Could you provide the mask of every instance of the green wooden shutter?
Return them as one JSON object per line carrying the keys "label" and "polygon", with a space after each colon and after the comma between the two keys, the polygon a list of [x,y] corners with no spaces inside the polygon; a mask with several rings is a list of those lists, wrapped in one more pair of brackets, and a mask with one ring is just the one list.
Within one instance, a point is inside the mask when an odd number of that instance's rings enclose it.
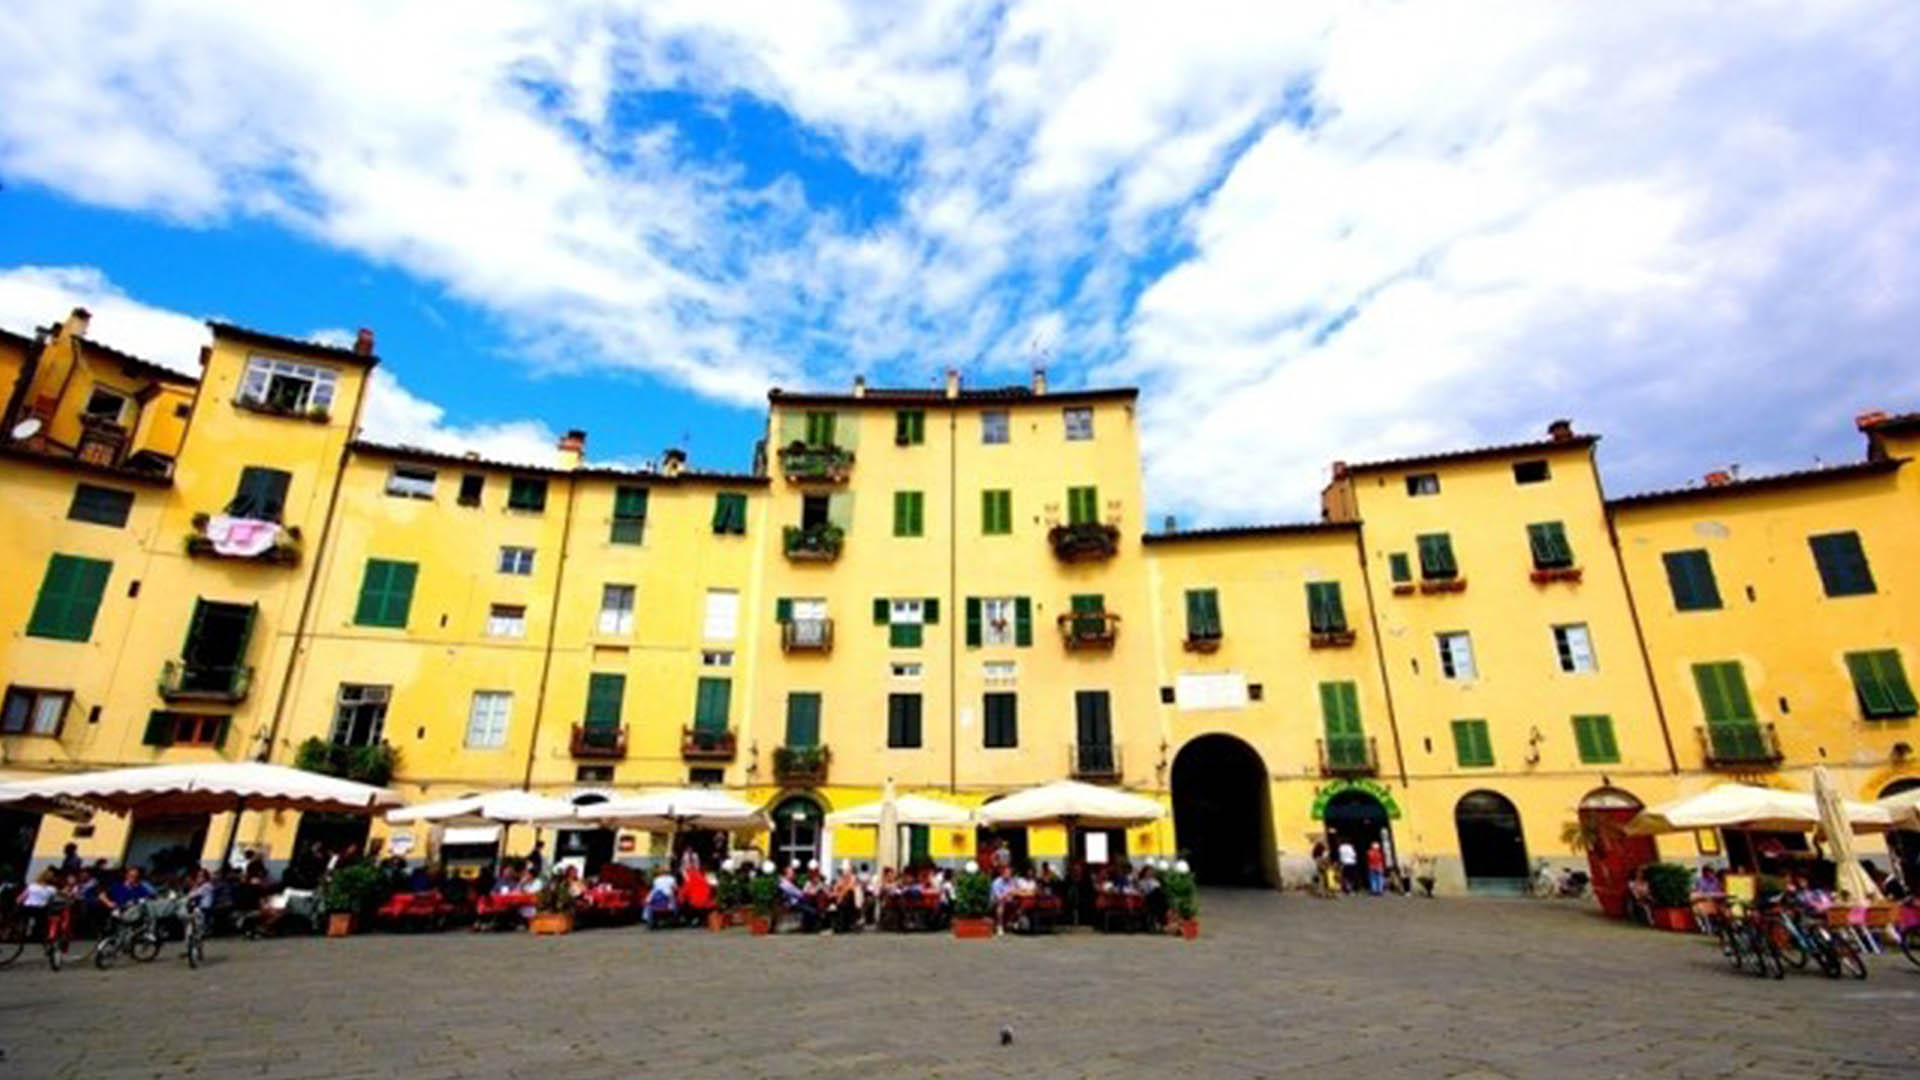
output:
{"label": "green wooden shutter", "polygon": [[1187,623],[1187,635],[1191,641],[1213,640],[1221,637],[1221,630],[1217,591],[1212,589],[1197,589],[1186,591]]}
{"label": "green wooden shutter", "polygon": [[724,733],[728,728],[728,716],[730,709],[731,682],[727,679],[704,677],[699,680],[696,705],[695,727],[697,731],[709,733]]}
{"label": "green wooden shutter", "polygon": [[983,607],[981,598],[968,596],[965,600],[966,645],[971,648],[981,647],[983,638]]}
{"label": "green wooden shutter", "polygon": [[1389,562],[1391,581],[1398,583],[1404,583],[1411,582],[1412,578],[1409,556],[1403,552],[1396,552],[1389,555]]}
{"label": "green wooden shutter", "polygon": [[939,621],[940,604],[938,598],[923,598],[922,619],[924,625],[937,625]]}
{"label": "green wooden shutter", "polygon": [[154,711],[149,714],[142,741],[144,745],[159,747],[167,747],[173,744],[177,724],[175,714],[163,711]]}
{"label": "green wooden shutter", "polygon": [[1573,725],[1580,762],[1591,764],[1615,763],[1619,761],[1619,754],[1610,717],[1605,715],[1584,715],[1573,717]]}
{"label": "green wooden shutter", "polygon": [[1417,539],[1423,577],[1429,579],[1449,579],[1457,576],[1458,569],[1451,546],[1450,535],[1446,533],[1421,534]]}
{"label": "green wooden shutter", "polygon": [[1096,486],[1080,486],[1068,488],[1068,522],[1073,525],[1094,524],[1099,521],[1099,509],[1098,490]]}
{"label": "green wooden shutter", "polygon": [[792,598],[776,598],[776,607],[775,614],[777,623],[785,624],[792,621]]}
{"label": "green wooden shutter", "polygon": [[808,445],[818,447],[834,446],[835,414],[828,412],[808,412],[806,416],[806,434],[805,439]]}
{"label": "green wooden shutter", "polygon": [[908,825],[907,829],[908,833],[908,866],[918,866],[931,864],[930,847],[930,827],[925,825]]}
{"label": "green wooden shutter", "polygon": [[645,488],[623,486],[616,489],[616,494],[609,542],[619,544],[638,544],[642,542],[649,501],[649,491]]}
{"label": "green wooden shutter", "polygon": [[26,631],[31,636],[76,641],[89,641],[112,566],[108,561],[56,554],[51,556]]}
{"label": "green wooden shutter", "polygon": [[982,532],[988,535],[1003,535],[1011,532],[1011,492],[1003,489],[990,489],[982,491]]}
{"label": "green wooden shutter", "polygon": [[1336,582],[1317,582],[1306,585],[1311,630],[1316,633],[1328,633],[1345,631],[1346,622],[1340,584]]}
{"label": "green wooden shutter", "polygon": [[416,563],[402,562],[394,565],[386,598],[385,613],[386,620],[382,625],[404,628],[409,621],[410,607],[416,581],[418,567]]}
{"label": "green wooden shutter", "polygon": [[1875,593],[1876,587],[1858,533],[1849,531],[1808,537],[1809,542],[1827,596],[1861,595]]}
{"label": "green wooden shutter", "polygon": [[584,726],[591,729],[602,730],[617,728],[620,723],[623,706],[625,675],[616,673],[590,673],[588,697],[584,719]]}
{"label": "green wooden shutter", "polygon": [[873,621],[875,625],[888,625],[890,621],[891,604],[889,598],[875,598],[873,602]]}
{"label": "green wooden shutter", "polygon": [[354,621],[358,625],[389,628],[402,628],[406,626],[417,573],[417,564],[369,558],[365,569]]}
{"label": "green wooden shutter", "polygon": [[1563,523],[1555,521],[1527,525],[1530,547],[1535,568],[1543,569],[1572,566],[1573,559],[1569,543],[1565,535]]}
{"label": "green wooden shutter", "polygon": [[1693,670],[1708,724],[1750,724],[1757,721],[1745,683],[1742,665],[1737,661],[1693,665]]}
{"label": "green wooden shutter", "polygon": [[821,697],[819,693],[805,692],[793,692],[788,694],[788,703],[785,745],[791,748],[811,748],[819,745],[820,714]]}
{"label": "green wooden shutter", "polygon": [[1719,609],[1722,605],[1709,556],[1706,551],[1698,549],[1663,553],[1662,557],[1676,609],[1684,611]]}
{"label": "green wooden shutter", "polygon": [[1455,743],[1457,764],[1462,767],[1489,767],[1495,764],[1486,722],[1482,720],[1454,720],[1451,725]]}
{"label": "green wooden shutter", "polygon": [[354,618],[355,625],[378,626],[382,615],[383,603],[392,564],[383,560],[369,559],[365,565],[360,593]]}
{"label": "green wooden shutter", "polygon": [[1032,645],[1033,636],[1032,621],[1032,610],[1030,597],[1015,597],[1015,643],[1017,647],[1028,647]]}
{"label": "green wooden shutter", "polygon": [[1906,678],[1899,654],[1896,650],[1877,650],[1847,654],[1845,658],[1864,714],[1872,718],[1912,716],[1916,711],[1916,700],[1912,689]]}

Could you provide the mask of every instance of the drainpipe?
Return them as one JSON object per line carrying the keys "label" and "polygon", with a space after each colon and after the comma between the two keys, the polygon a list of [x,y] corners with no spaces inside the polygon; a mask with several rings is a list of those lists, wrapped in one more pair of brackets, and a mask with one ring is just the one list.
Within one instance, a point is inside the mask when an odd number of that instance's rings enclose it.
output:
{"label": "drainpipe", "polygon": [[537,754],[557,633],[557,623],[570,549],[570,537],[577,492],[577,476],[569,474],[568,478],[566,515],[563,521],[562,541],[550,608],[549,619],[527,756],[523,777],[522,788],[530,790]]}
{"label": "drainpipe", "polygon": [[1630,578],[1625,569],[1624,559],[1613,517],[1607,506],[1602,481],[1590,449],[1589,462],[1614,558],[1627,603],[1635,639],[1654,706],[1669,764],[1670,772],[1677,775],[1680,771],[1674,742],[1653,666]]}
{"label": "drainpipe", "polygon": [[1378,610],[1366,556],[1364,525],[1356,530],[1356,547],[1365,591],[1369,605],[1369,620],[1375,645],[1376,659],[1382,679],[1382,687],[1387,708],[1390,734],[1402,786],[1408,785],[1408,773],[1399,731],[1390,677],[1384,654],[1384,644],[1380,630]]}
{"label": "drainpipe", "polygon": [[947,604],[948,609],[946,627],[949,640],[949,662],[947,666],[949,689],[949,792],[957,792],[958,727],[957,722],[959,635],[957,622],[965,617],[957,593],[957,484],[958,408],[949,408],[949,576]]}

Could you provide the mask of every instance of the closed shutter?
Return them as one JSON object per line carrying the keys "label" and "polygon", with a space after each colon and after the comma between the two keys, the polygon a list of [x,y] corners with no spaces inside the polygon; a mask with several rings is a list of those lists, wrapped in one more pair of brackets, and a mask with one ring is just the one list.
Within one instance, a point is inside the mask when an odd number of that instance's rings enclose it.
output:
{"label": "closed shutter", "polygon": [[1580,762],[1589,764],[1612,763],[1620,760],[1610,717],[1603,715],[1573,716],[1574,731]]}
{"label": "closed shutter", "polygon": [[789,694],[786,731],[786,746],[793,748],[811,748],[819,745],[820,714],[821,696],[817,693],[794,692]]}
{"label": "closed shutter", "polygon": [[1015,643],[1017,647],[1028,647],[1032,645],[1033,638],[1032,619],[1032,609],[1030,597],[1015,597]]}
{"label": "closed shutter", "polygon": [[1489,767],[1495,764],[1486,722],[1482,720],[1457,720],[1452,722],[1457,764],[1463,767]]}
{"label": "closed shutter", "polygon": [[56,554],[51,556],[27,629],[28,635],[70,641],[86,641],[90,639],[100,603],[112,568],[111,562],[80,557]]}
{"label": "closed shutter", "polygon": [[1728,725],[1753,724],[1757,720],[1748,693],[1741,664],[1737,661],[1694,665],[1693,672],[1708,724]]}
{"label": "closed shutter", "polygon": [[924,598],[922,604],[922,621],[924,625],[937,625],[939,621],[940,604],[938,598]]}
{"label": "closed shutter", "polygon": [[965,601],[965,644],[971,648],[981,647],[983,638],[982,599],[977,597],[967,597]]}
{"label": "closed shutter", "polygon": [[873,605],[873,620],[875,625],[889,625],[891,607],[889,598],[874,598]]}
{"label": "closed shutter", "polygon": [[1098,494],[1097,487],[1091,486],[1072,487],[1068,491],[1068,522],[1073,525],[1094,524],[1099,521]]}
{"label": "closed shutter", "polygon": [[921,699],[919,694],[901,694],[889,695],[889,720],[888,745],[892,748],[918,748],[921,744]]}
{"label": "closed shutter", "polygon": [[1566,538],[1563,525],[1559,522],[1546,522],[1527,525],[1530,547],[1535,567],[1540,569],[1559,568],[1571,566],[1573,561],[1570,545]]}
{"label": "closed shutter", "polygon": [[610,542],[624,544],[637,544],[642,541],[649,502],[649,489],[634,487],[620,487],[616,491]]}
{"label": "closed shutter", "polygon": [[1861,595],[1875,593],[1876,587],[1859,536],[1855,531],[1809,536],[1809,543],[1827,596]]}
{"label": "closed shutter", "polygon": [[696,705],[695,730],[708,733],[724,733],[728,728],[731,686],[730,680],[715,678],[701,678],[698,685]]}
{"label": "closed shutter", "polygon": [[417,576],[417,564],[369,558],[367,562],[354,622],[359,625],[389,628],[404,628],[407,624],[411,600]]}
{"label": "closed shutter", "polygon": [[1893,649],[1846,654],[1846,660],[1863,712],[1873,718],[1912,716],[1916,711],[1916,698],[1906,678],[1898,652]]}
{"label": "closed shutter", "polygon": [[592,673],[590,677],[584,724],[586,728],[603,731],[616,728],[620,725],[623,703],[625,676],[617,673]]}
{"label": "closed shutter", "polygon": [[792,621],[793,602],[791,598],[777,598],[775,614],[777,623],[784,624]]}
{"label": "closed shutter", "polygon": [[1667,574],[1676,609],[1684,611],[1719,609],[1722,605],[1708,552],[1702,549],[1664,553],[1662,557]]}
{"label": "closed shutter", "polygon": [[1316,633],[1336,633],[1346,630],[1346,622],[1340,585],[1336,582],[1319,582],[1306,585],[1311,630]]}
{"label": "closed shutter", "polygon": [[1014,748],[1018,745],[1017,726],[1017,695],[1010,692],[991,692],[983,696],[984,730],[984,745],[988,748]]}
{"label": "closed shutter", "polygon": [[1449,579],[1457,576],[1457,566],[1451,546],[1449,533],[1421,534],[1417,539],[1423,577],[1429,579]]}
{"label": "closed shutter", "polygon": [[177,727],[177,719],[175,714],[162,711],[155,711],[150,713],[142,739],[144,745],[159,747],[167,747],[173,744]]}
{"label": "closed shutter", "polygon": [[1391,580],[1397,583],[1411,582],[1412,578],[1409,557],[1403,551],[1389,554],[1389,564]]}
{"label": "closed shutter", "polygon": [[806,415],[806,441],[810,446],[825,447],[834,445],[835,421],[835,414],[826,412],[811,412]]}
{"label": "closed shutter", "polygon": [[1222,634],[1219,615],[1217,591],[1210,589],[1188,590],[1186,594],[1188,635],[1189,639],[1199,641],[1218,639]]}
{"label": "closed shutter", "polygon": [[1110,700],[1107,691],[1077,691],[1076,696],[1076,714],[1078,743],[1083,747],[1108,747],[1112,744]]}

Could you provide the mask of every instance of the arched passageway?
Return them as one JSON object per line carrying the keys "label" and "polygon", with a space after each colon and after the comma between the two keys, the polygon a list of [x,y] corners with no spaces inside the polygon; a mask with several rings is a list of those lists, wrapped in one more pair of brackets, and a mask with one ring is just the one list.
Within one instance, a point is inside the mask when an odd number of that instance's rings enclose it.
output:
{"label": "arched passageway", "polygon": [[1463,867],[1469,890],[1474,892],[1517,893],[1526,891],[1530,875],[1528,856],[1518,811],[1510,800],[1494,791],[1479,790],[1464,795],[1456,805],[1455,817]]}
{"label": "arched passageway", "polygon": [[1173,762],[1171,779],[1177,849],[1190,863],[1201,884],[1259,886],[1276,884],[1266,770],[1257,752],[1241,739],[1215,733],[1195,738],[1183,747]]}

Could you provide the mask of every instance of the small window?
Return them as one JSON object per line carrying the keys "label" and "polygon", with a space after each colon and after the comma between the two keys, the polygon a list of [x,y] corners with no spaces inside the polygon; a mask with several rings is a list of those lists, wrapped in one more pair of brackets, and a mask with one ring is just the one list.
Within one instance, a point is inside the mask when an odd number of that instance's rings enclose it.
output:
{"label": "small window", "polygon": [[192,413],[192,408],[191,404],[183,402],[175,405],[173,412],[175,418],[184,420],[190,418]]}
{"label": "small window", "polygon": [[1391,580],[1395,583],[1411,583],[1412,579],[1410,559],[1408,554],[1403,552],[1396,552],[1389,555],[1389,564]]}
{"label": "small window", "polygon": [[924,529],[924,493],[919,491],[895,491],[893,507],[893,535],[897,537],[922,537]]}
{"label": "small window", "polygon": [[1450,680],[1465,681],[1474,679],[1477,675],[1471,647],[1470,635],[1465,632],[1448,632],[1435,635],[1443,677]]}
{"label": "small window", "polygon": [[128,398],[120,394],[96,385],[92,391],[84,408],[84,413],[87,417],[99,419],[118,424],[126,410]]}
{"label": "small window", "polygon": [[990,489],[982,491],[982,535],[1006,535],[1011,533],[1012,512],[1011,507],[1011,491],[1006,489]]}
{"label": "small window", "polygon": [[911,681],[921,679],[923,675],[923,665],[919,662],[893,662],[889,665],[890,677],[894,679]]}
{"label": "small window", "polygon": [[897,445],[904,446],[923,444],[925,436],[925,412],[920,410],[901,410],[896,413],[896,427],[895,440]]}
{"label": "small window", "polygon": [[1348,629],[1340,584],[1336,582],[1311,582],[1306,585],[1306,591],[1310,631],[1315,634],[1327,634],[1342,633]]}
{"label": "small window", "polygon": [[990,749],[1009,749],[1018,747],[1018,695],[1012,692],[996,691],[983,694],[983,746]]}
{"label": "small window", "polygon": [[1872,594],[1876,592],[1876,586],[1858,534],[1850,531],[1808,537],[1809,542],[1826,595],[1830,597]]}
{"label": "small window", "polygon": [[992,685],[1011,685],[1017,681],[1017,663],[1013,661],[986,661],[982,667],[983,680]]}
{"label": "small window", "polygon": [[1456,752],[1456,762],[1461,767],[1491,767],[1495,762],[1486,721],[1478,719],[1454,720],[1451,725]]}
{"label": "small window", "polygon": [[331,740],[335,745],[355,747],[376,745],[382,741],[391,692],[391,686],[342,683],[340,688]]}
{"label": "small window", "polygon": [[616,489],[609,542],[622,545],[638,545],[643,542],[645,525],[649,502],[649,490],[642,487],[623,486]]}
{"label": "small window", "polygon": [[536,549],[526,547],[510,546],[502,546],[499,550],[498,573],[520,576],[532,575]]}
{"label": "small window", "polygon": [[326,416],[333,401],[338,373],[332,368],[269,357],[252,356],[235,402],[250,408],[286,415]]}
{"label": "small window", "polygon": [[1068,407],[1063,410],[1063,414],[1066,439],[1070,441],[1085,441],[1094,439],[1094,423],[1093,410],[1089,407]]}
{"label": "small window", "polygon": [[1587,624],[1567,624],[1552,627],[1552,631],[1560,670],[1566,673],[1587,673],[1597,670]]}
{"label": "small window", "polygon": [[436,470],[416,466],[396,465],[391,472],[385,488],[387,495],[423,499],[433,498],[436,477]]}
{"label": "small window", "polygon": [[746,531],[746,496],[741,493],[723,492],[716,494],[714,515],[712,522],[712,533],[719,535],[744,535]]}
{"label": "small window", "polygon": [[484,474],[467,473],[462,475],[460,488],[457,500],[460,506],[480,506],[485,483],[485,478]]}
{"label": "small window", "polygon": [[688,785],[693,786],[716,786],[724,783],[725,775],[724,767],[695,767],[688,770]]}
{"label": "small window", "polygon": [[1550,479],[1549,463],[1544,460],[1534,460],[1513,463],[1512,469],[1516,484],[1524,485],[1542,483]]}
{"label": "small window", "polygon": [[[581,765],[576,767],[576,784],[601,784],[612,783],[615,777],[615,768],[610,765]],[[716,772],[724,772],[718,769],[709,771]],[[697,772],[709,770],[693,770]]]}
{"label": "small window", "polygon": [[1618,763],[1620,758],[1611,718],[1604,715],[1585,715],[1572,717],[1575,739],[1580,761],[1585,764],[1605,764]]}
{"label": "small window", "polygon": [[510,482],[509,495],[507,504],[510,509],[529,512],[543,512],[546,504],[548,483],[544,478],[530,477],[513,477]]}
{"label": "small window", "polygon": [[69,691],[16,687],[8,687],[5,695],[4,706],[0,706],[0,734],[58,737],[61,733],[65,714],[73,699]]}
{"label": "small window", "polygon": [[1421,473],[1409,475],[1405,478],[1405,484],[1408,495],[1416,497],[1436,495],[1440,493],[1440,483],[1436,473]]}
{"label": "small window", "polygon": [[1068,524],[1073,525],[1085,525],[1098,524],[1100,520],[1099,496],[1097,486],[1073,486],[1067,489]]}
{"label": "small window", "polygon": [[702,651],[702,666],[708,668],[732,668],[735,653],[730,650],[708,649]]}
{"label": "small window", "polygon": [[1002,647],[1015,645],[1016,615],[1016,600],[1012,597],[990,597],[981,599],[981,625],[980,644],[989,647]]}
{"label": "small window", "polygon": [[922,699],[919,693],[891,693],[888,700],[888,747],[899,749],[921,748],[922,744]]}
{"label": "small window", "polygon": [[815,692],[789,692],[787,700],[786,729],[784,745],[789,748],[814,748],[820,745],[820,726],[822,707],[822,694]]}
{"label": "small window", "polygon": [[1218,593],[1216,589],[1192,589],[1185,592],[1187,640],[1191,642],[1212,642],[1220,640],[1223,636]]}
{"label": "small window", "polygon": [[128,521],[135,496],[130,492],[82,483],[77,486],[67,516],[72,520],[123,528]]}
{"label": "small window", "polygon": [[490,637],[517,639],[525,637],[526,627],[526,607],[518,605],[491,605],[485,634]]}
{"label": "small window", "polygon": [[982,443],[992,445],[1006,444],[1010,442],[1010,423],[1009,414],[1004,411],[988,411],[981,414]]}
{"label": "small window", "polygon": [[1722,604],[1709,554],[1704,550],[1697,549],[1664,553],[1662,557],[1676,609],[1682,611],[1720,609]]}
{"label": "small window", "polygon": [[281,522],[292,477],[290,473],[282,470],[255,466],[244,466],[241,471],[234,496],[225,509],[226,516],[257,521]]}
{"label": "small window", "polygon": [[603,595],[598,624],[598,632],[603,635],[631,635],[634,625],[635,587],[631,585],[608,584],[603,587]]}
{"label": "small window", "polygon": [[738,626],[739,594],[736,590],[716,590],[706,592],[703,622],[703,640],[711,642],[732,642],[736,638]]}
{"label": "small window", "polygon": [[497,691],[476,691],[473,696],[465,741],[466,747],[478,749],[496,749],[505,746],[512,705],[512,693]]}
{"label": "small window", "polygon": [[144,745],[160,747],[179,746],[219,747],[224,744],[230,723],[230,717],[226,715],[190,713],[157,710],[150,713],[142,741]]}

